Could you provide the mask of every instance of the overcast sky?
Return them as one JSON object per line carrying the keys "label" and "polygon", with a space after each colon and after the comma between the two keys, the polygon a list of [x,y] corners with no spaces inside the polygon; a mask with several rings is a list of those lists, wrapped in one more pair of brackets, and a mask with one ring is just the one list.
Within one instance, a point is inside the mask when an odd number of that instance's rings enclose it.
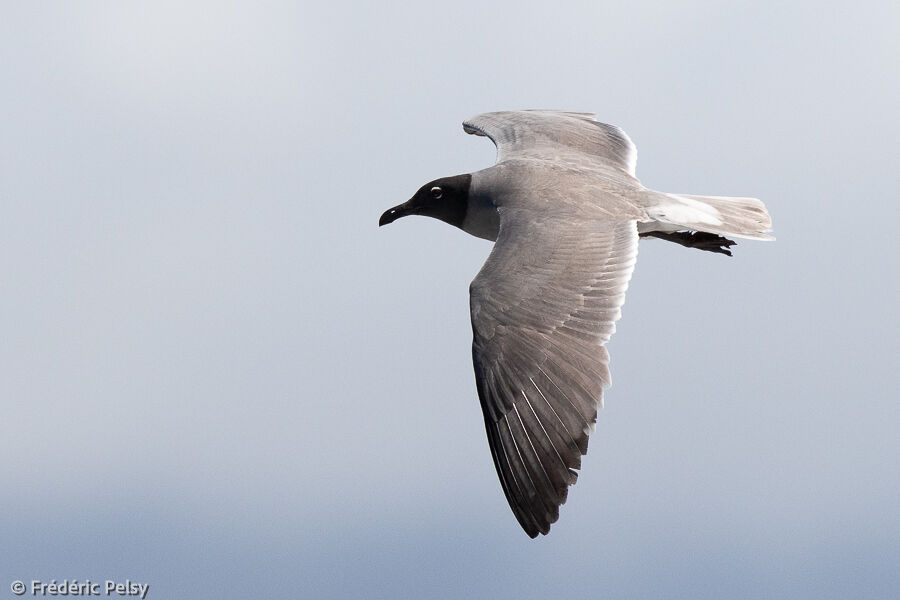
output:
{"label": "overcast sky", "polygon": [[[150,583],[149,598],[461,598],[465,597],[740,598],[887,598],[900,589],[900,412],[895,375],[900,346],[898,264],[900,100],[900,3],[584,2],[325,3],[320,2],[4,2],[0,18],[0,599],[14,580],[114,580]],[[649,187],[669,192],[761,197],[773,215],[776,243],[740,241],[732,259],[657,241],[644,241],[617,333],[610,344],[613,380],[580,477],[549,537],[529,541],[506,503],[489,454],[471,366],[468,288],[491,246],[435,220],[410,218],[379,230],[377,217],[433,178],[483,169],[495,160],[491,142],[463,134],[460,121],[479,112],[519,108],[587,110],[627,130],[639,149],[638,177]]]}

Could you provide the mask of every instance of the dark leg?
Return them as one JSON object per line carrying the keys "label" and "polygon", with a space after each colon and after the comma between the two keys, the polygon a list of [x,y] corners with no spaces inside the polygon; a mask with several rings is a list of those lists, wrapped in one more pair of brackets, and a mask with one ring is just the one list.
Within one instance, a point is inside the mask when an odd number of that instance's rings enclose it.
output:
{"label": "dark leg", "polygon": [[652,231],[640,234],[640,237],[654,237],[679,244],[688,247],[733,256],[729,248],[737,243],[720,235],[704,232],[691,232],[687,231],[681,232],[668,232]]}

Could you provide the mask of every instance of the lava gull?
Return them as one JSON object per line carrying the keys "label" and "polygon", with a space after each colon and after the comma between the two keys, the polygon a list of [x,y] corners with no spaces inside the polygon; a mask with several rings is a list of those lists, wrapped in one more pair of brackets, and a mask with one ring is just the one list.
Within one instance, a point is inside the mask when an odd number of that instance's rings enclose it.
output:
{"label": "lava gull", "polygon": [[504,492],[516,519],[530,537],[548,533],[576,478],[610,379],[606,344],[615,329],[635,263],[639,238],[653,237],[712,252],[731,255],[732,237],[770,241],[771,219],[758,199],[665,193],[646,188],[635,178],[636,148],[620,128],[598,122],[593,114],[555,111],[505,111],[478,115],[462,123],[465,132],[490,138],[498,148],[496,164],[476,172],[437,179],[422,186],[410,200],[386,211],[378,223],[383,226],[409,214],[434,217],[473,235],[497,242],[469,289],[475,378],[493,460]]}

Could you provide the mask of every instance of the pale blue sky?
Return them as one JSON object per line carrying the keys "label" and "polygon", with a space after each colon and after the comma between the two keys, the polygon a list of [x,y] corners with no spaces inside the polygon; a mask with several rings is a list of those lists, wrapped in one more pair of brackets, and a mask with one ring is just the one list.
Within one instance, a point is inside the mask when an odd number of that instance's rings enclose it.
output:
{"label": "pale blue sky", "polygon": [[[151,584],[149,598],[424,598],[573,596],[615,598],[888,598],[900,588],[900,413],[894,376],[900,347],[897,225],[900,221],[897,143],[900,138],[900,9],[895,2],[832,3],[699,2],[453,3],[441,8],[403,3],[4,3],[0,24],[0,500],[0,599],[13,579],[128,579]],[[638,176],[649,187],[678,193],[759,196],[772,212],[777,243],[740,242],[732,259],[653,241],[643,244],[619,329],[611,344],[613,382],[580,478],[549,537],[529,541],[506,504],[490,458],[472,375],[467,290],[491,245],[431,219],[407,219],[379,231],[377,217],[433,178],[484,168],[495,158],[489,141],[462,134],[461,121],[475,113],[510,108],[586,109],[627,130],[639,149]]]}

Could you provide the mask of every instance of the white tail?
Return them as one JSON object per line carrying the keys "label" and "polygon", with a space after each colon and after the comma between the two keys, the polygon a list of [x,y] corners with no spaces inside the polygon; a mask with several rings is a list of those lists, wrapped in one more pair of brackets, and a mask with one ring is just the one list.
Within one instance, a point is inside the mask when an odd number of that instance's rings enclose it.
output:
{"label": "white tail", "polygon": [[650,192],[653,203],[647,209],[648,215],[657,222],[643,225],[642,229],[646,231],[666,231],[687,230],[708,232],[720,235],[760,240],[774,240],[772,236],[766,233],[771,230],[771,219],[764,204],[756,198],[736,197],[706,196]]}

